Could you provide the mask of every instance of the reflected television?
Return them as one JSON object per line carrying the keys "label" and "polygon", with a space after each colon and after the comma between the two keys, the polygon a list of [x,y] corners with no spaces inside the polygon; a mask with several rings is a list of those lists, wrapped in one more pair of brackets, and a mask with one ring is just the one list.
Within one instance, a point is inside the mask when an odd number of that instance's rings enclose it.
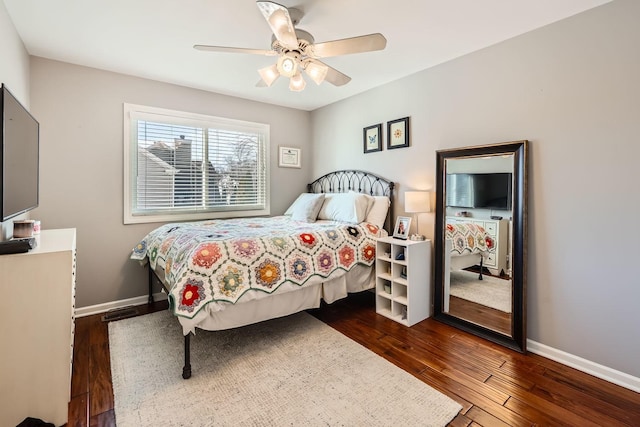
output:
{"label": "reflected television", "polygon": [[446,175],[446,204],[448,207],[471,208],[479,208],[505,210],[510,210],[512,202],[512,173],[476,173],[472,174],[460,173]]}

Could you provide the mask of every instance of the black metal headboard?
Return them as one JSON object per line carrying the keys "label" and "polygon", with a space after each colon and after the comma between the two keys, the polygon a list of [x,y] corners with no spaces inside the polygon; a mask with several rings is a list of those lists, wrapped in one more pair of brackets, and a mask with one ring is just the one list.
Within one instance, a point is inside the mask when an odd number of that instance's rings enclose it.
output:
{"label": "black metal headboard", "polygon": [[393,196],[394,182],[371,173],[358,170],[341,170],[328,173],[320,177],[306,186],[309,193],[339,193],[351,191],[368,194],[374,196],[387,196],[389,199],[389,208],[384,228],[391,234],[393,215]]}

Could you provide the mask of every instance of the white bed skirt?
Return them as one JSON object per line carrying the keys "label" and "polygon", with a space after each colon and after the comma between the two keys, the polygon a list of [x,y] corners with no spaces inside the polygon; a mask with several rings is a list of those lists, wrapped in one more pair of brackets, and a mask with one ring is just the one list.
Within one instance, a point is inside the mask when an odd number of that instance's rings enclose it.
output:
{"label": "white bed skirt", "polygon": [[196,328],[207,330],[226,330],[296,313],[307,309],[318,308],[323,298],[328,304],[346,297],[348,293],[354,293],[373,288],[375,284],[375,278],[374,267],[357,265],[347,272],[340,271],[336,277],[321,282],[300,287],[296,287],[282,293],[270,294],[260,293],[263,297],[233,304],[226,304],[222,310],[213,310],[213,303],[203,309],[192,319],[180,317],[178,318],[182,326],[184,335],[194,332]]}

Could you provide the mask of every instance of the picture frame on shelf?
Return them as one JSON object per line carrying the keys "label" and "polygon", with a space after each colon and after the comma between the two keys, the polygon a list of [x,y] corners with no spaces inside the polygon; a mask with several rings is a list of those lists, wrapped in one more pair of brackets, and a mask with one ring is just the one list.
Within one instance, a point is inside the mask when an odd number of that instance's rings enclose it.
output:
{"label": "picture frame on shelf", "polygon": [[363,128],[363,145],[364,153],[368,153],[382,151],[382,123],[378,123],[380,124],[373,125]]}
{"label": "picture frame on shelf", "polygon": [[301,149],[294,147],[279,146],[279,150],[278,157],[279,160],[278,165],[279,167],[294,168],[301,168]]}
{"label": "picture frame on shelf", "polygon": [[387,148],[392,149],[408,147],[410,142],[409,137],[410,128],[409,127],[409,117],[405,117],[387,122]]}
{"label": "picture frame on shelf", "polygon": [[405,240],[407,239],[411,222],[411,217],[398,216],[395,225],[393,235],[394,238]]}

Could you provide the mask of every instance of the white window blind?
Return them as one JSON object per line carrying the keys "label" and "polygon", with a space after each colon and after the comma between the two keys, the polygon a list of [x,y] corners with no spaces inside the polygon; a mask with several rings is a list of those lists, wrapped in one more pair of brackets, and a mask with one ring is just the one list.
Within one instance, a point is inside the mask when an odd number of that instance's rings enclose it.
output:
{"label": "white window blind", "polygon": [[129,155],[125,181],[129,191],[125,191],[125,223],[148,222],[238,216],[264,215],[269,213],[268,198],[268,125],[246,122],[125,104],[125,152]]}

